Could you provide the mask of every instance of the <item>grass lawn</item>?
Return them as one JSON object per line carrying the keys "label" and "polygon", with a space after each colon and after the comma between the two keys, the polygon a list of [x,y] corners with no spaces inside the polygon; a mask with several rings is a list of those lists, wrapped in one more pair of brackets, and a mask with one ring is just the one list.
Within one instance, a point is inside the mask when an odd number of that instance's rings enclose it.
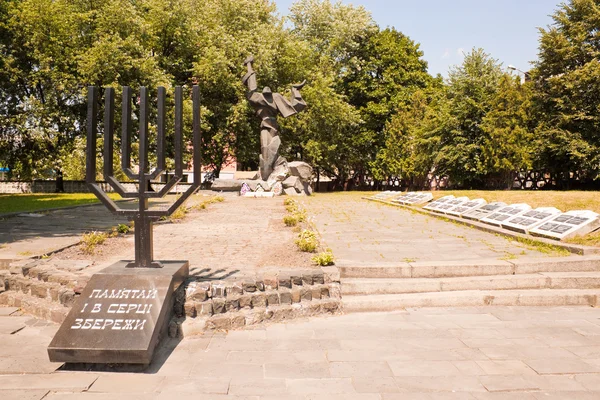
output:
{"label": "grass lawn", "polygon": [[[499,201],[509,204],[520,203],[524,203],[528,204],[534,208],[541,207],[555,207],[563,211],[582,210],[590,210],[600,214],[600,192],[594,191],[521,191],[523,190],[505,191],[465,190],[450,190],[446,191],[432,191],[434,199],[453,194],[456,198],[465,196],[471,199],[482,198],[488,202]],[[572,243],[591,246],[600,246],[600,230],[589,234],[583,237],[578,237],[566,240],[567,242]],[[374,195],[381,192],[339,192],[340,199],[346,196],[359,198]]]}
{"label": "grass lawn", "polygon": [[[100,202],[92,193],[70,193],[68,194],[0,194],[0,214],[4,213],[23,212],[29,212],[46,209],[82,205]],[[115,193],[110,193],[109,197],[114,200],[120,199],[119,195]]]}

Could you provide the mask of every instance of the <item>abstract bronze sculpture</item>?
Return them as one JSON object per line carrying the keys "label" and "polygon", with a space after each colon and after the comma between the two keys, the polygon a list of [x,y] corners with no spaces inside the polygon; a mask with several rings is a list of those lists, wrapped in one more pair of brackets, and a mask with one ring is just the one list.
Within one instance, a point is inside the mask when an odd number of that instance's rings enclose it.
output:
{"label": "abstract bronze sculpture", "polygon": [[275,168],[282,165],[287,164],[287,160],[279,155],[279,148],[281,144],[279,127],[276,118],[279,113],[285,118],[297,114],[306,108],[306,103],[302,98],[300,90],[306,82],[292,86],[292,97],[291,101],[278,93],[273,93],[269,87],[265,87],[262,92],[257,91],[257,85],[256,74],[252,66],[254,60],[253,56],[249,56],[244,63],[247,67],[248,71],[243,78],[244,83],[248,89],[247,97],[257,114],[261,119],[261,134],[260,138],[261,148],[261,152],[259,165],[261,180],[268,181]]}

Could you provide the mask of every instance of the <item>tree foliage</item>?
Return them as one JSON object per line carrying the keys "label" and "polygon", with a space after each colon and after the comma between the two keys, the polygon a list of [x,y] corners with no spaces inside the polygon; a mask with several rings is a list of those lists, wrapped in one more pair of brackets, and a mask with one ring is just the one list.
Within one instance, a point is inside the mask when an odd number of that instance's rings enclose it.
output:
{"label": "tree foliage", "polygon": [[[241,62],[250,54],[254,54],[259,87],[269,86],[276,92],[287,94],[292,84],[308,80],[302,91],[309,109],[293,118],[280,119],[283,157],[307,161],[342,187],[349,178],[371,175],[380,180],[397,175],[420,187],[429,173],[449,176],[453,185],[471,187],[493,185],[507,187],[513,171],[533,168],[554,171],[584,171],[596,176],[600,171],[600,4],[595,0],[569,0],[557,9],[552,26],[540,30],[539,59],[531,73],[532,81],[524,84],[505,73],[500,63],[480,48],[467,53],[462,64],[450,70],[447,80],[429,75],[419,43],[395,28],[380,29],[365,8],[328,0],[297,0],[286,19],[279,16],[273,1],[237,0],[91,0],[0,0],[0,167],[11,167],[12,177],[24,179],[51,177],[60,170],[70,179],[83,178],[85,138],[86,87],[148,86],[152,94],[160,84],[171,93],[177,84],[186,88],[184,121],[190,133],[191,119],[190,87],[199,84],[202,96],[202,163],[218,172],[231,155],[245,168],[257,168],[259,149],[259,122],[246,99],[246,89],[240,80],[246,71]],[[173,114],[169,115],[168,129],[172,129]],[[135,162],[137,146],[132,149]],[[117,127],[120,111],[117,103]]]}
{"label": "tree foliage", "polygon": [[599,31],[600,21],[600,4],[593,0],[573,0],[562,4],[553,16],[554,23],[546,29],[540,29],[539,61],[535,65],[532,75],[535,85],[535,102],[539,124],[537,134],[540,151],[536,158],[536,165],[559,171],[587,170],[597,175],[600,169],[600,37]]}

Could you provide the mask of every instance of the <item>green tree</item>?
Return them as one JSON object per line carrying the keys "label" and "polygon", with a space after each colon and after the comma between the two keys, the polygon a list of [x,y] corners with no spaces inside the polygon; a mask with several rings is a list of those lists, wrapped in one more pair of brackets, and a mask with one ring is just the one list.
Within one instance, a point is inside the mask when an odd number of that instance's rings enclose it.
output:
{"label": "green tree", "polygon": [[535,85],[534,96],[539,123],[536,134],[539,151],[535,161],[537,167],[553,171],[569,172],[576,171],[588,171],[593,177],[597,177],[600,170],[600,84],[600,38],[598,31],[600,20],[600,4],[594,0],[571,0],[561,4],[553,16],[553,24],[545,29],[540,29],[539,59],[531,73]]}
{"label": "green tree", "polygon": [[512,182],[512,175],[514,171],[527,170],[532,167],[532,158],[535,153],[534,138],[533,132],[535,127],[532,117],[532,92],[530,83],[521,84],[519,79],[506,74],[500,79],[497,95],[493,98],[490,110],[483,119],[482,129],[486,134],[483,145],[483,157],[488,178],[494,177],[506,187],[510,189]]}
{"label": "green tree", "polygon": [[438,175],[447,175],[455,185],[469,187],[482,186],[488,173],[484,153],[488,137],[482,126],[484,119],[491,108],[498,91],[498,84],[503,74],[500,63],[481,49],[474,49],[466,55],[461,65],[450,70],[448,81],[447,94],[445,100],[436,104],[441,117],[435,118],[440,122],[440,126],[431,126],[421,134],[424,141],[430,143],[437,143],[434,153],[434,162],[433,167]]}

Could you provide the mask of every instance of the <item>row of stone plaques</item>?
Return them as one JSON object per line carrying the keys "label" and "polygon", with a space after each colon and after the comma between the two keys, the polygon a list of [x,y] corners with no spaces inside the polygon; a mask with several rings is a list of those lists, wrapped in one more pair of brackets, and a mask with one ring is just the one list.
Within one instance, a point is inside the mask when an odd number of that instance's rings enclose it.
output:
{"label": "row of stone plaques", "polygon": [[423,208],[431,211],[477,221],[523,233],[560,240],[579,235],[584,235],[600,227],[599,214],[588,210],[576,210],[563,213],[559,209],[552,207],[542,207],[534,209],[527,204],[522,203],[509,205],[502,202],[487,203],[484,199],[470,199],[466,197],[456,197],[452,195],[444,196],[432,202],[432,193],[414,192],[400,195],[396,192],[384,192],[376,195],[372,198],[408,205],[417,205],[427,203]]}

